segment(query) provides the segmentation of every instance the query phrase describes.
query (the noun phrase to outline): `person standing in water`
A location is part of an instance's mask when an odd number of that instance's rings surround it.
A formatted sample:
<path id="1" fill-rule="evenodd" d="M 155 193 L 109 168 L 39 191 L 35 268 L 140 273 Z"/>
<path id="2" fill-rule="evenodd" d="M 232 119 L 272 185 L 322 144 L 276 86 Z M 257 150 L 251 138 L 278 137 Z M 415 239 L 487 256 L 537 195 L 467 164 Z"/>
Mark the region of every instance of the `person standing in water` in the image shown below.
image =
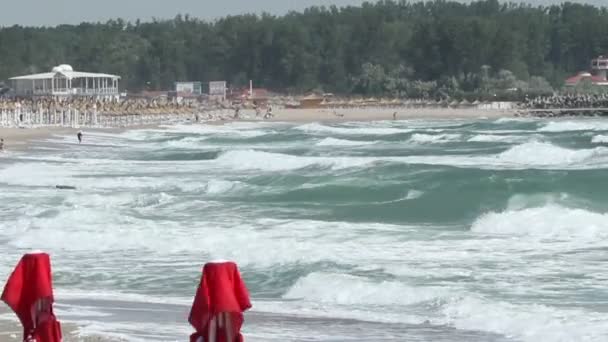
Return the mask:
<path id="1" fill-rule="evenodd" d="M 77 136 L 79 144 L 81 144 L 83 136 L 83 135 L 82 131 L 78 131 Z"/>

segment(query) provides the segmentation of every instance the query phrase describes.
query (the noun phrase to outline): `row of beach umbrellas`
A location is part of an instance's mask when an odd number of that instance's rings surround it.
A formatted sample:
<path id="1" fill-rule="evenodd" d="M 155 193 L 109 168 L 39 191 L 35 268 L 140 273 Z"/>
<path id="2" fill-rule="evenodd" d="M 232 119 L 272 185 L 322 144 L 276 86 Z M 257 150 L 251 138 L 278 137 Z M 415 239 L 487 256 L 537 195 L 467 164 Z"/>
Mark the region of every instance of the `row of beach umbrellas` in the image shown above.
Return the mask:
<path id="1" fill-rule="evenodd" d="M 209 262 L 204 265 L 201 279 L 196 292 L 188 321 L 195 331 L 190 337 L 190 342 L 241 342 L 245 340 L 240 332 L 244 321 L 243 312 L 252 307 L 247 288 L 241 277 L 237 265 L 233 262 L 225 261 Z M 53 293 L 51 264 L 49 255 L 41 252 L 34 252 L 23 256 L 8 279 L 3 292 L 1 298 L 16 314 L 23 327 L 23 342 L 62 342 L 61 324 L 53 312 L 53 304 L 55 300 Z"/>

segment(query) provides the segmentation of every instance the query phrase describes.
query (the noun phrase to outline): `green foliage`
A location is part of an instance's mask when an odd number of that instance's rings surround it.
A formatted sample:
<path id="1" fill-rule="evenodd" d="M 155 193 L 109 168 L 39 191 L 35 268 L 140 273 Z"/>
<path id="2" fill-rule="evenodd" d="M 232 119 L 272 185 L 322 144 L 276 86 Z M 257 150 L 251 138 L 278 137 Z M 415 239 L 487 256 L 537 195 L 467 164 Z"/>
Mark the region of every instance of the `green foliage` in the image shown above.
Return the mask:
<path id="1" fill-rule="evenodd" d="M 175 81 L 199 81 L 226 80 L 237 86 L 245 86 L 251 78 L 259 86 L 281 91 L 302 92 L 317 88 L 336 93 L 355 93 L 372 96 L 388 95 L 404 97 L 461 98 L 468 94 L 491 96 L 517 88 L 519 92 L 544 92 L 561 87 L 565 76 L 588 68 L 590 59 L 608 51 L 608 10 L 586 5 L 570 3 L 548 7 L 500 3 L 496 0 L 481 0 L 467 4 L 442 0 L 419 2 L 385 0 L 357 7 L 312 7 L 301 13 L 294 12 L 279 17 L 266 14 L 230 16 L 211 22 L 179 16 L 172 20 L 128 23 L 119 19 L 106 22 L 38 28 L 13 26 L 0 29 L 0 79 L 22 74 L 48 71 L 54 64 L 69 63 L 79 70 L 115 73 L 123 77 L 122 86 L 133 91 L 144 89 L 170 89 Z"/>

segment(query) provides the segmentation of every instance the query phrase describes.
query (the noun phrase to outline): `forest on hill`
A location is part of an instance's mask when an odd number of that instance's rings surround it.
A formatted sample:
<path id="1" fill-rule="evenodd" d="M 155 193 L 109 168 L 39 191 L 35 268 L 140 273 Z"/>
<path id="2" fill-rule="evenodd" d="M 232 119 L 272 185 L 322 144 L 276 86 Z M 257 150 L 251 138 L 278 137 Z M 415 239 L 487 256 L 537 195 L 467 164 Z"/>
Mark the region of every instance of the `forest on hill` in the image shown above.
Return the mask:
<path id="1" fill-rule="evenodd" d="M 120 19 L 99 23 L 86 23 L 53 27 L 26 27 L 16 26 L 0 28 L 0 80 L 17 75 L 48 71 L 55 65 L 66 63 L 78 70 L 107 72 L 123 76 L 121 86 L 130 91 L 172 89 L 174 81 L 199 81 L 226 80 L 233 86 L 246 85 L 251 78 L 257 86 L 285 93 L 300 93 L 314 90 L 342 94 L 380 95 L 406 97 L 443 97 L 467 94 L 488 94 L 515 89 L 522 93 L 544 93 L 561 88 L 566 77 L 589 67 L 590 59 L 608 53 L 608 9 L 572 3 L 550 6 L 535 6 L 487 0 L 477 1 L 467 4 L 451 1 L 418 2 L 385 0 L 356 7 L 311 7 L 302 12 L 292 12 L 282 16 L 262 15 L 241 15 L 206 21 L 184 15 L 168 20 L 126 22 Z"/>

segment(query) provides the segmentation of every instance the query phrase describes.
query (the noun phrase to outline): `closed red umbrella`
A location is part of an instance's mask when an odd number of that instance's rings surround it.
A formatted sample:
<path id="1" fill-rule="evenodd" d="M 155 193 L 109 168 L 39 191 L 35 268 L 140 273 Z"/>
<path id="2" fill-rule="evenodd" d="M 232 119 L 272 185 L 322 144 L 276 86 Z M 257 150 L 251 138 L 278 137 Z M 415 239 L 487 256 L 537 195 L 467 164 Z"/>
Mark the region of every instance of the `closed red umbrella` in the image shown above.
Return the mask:
<path id="1" fill-rule="evenodd" d="M 23 341 L 52 342 L 60 342 L 62 338 L 60 324 L 53 313 L 52 305 L 54 300 L 52 286 L 51 268 L 49 255 L 45 253 L 32 253 L 23 256 L 8 279 L 3 292 L 1 298 L 17 315 L 24 329 Z"/>
<path id="2" fill-rule="evenodd" d="M 232 262 L 215 262 L 204 265 L 202 276 L 189 317 L 189 322 L 197 332 L 190 336 L 190 342 L 240 342 L 244 341 L 243 337 L 240 332 L 243 322 L 243 312 L 251 307 L 248 291 L 241 277 L 236 264 Z"/>

